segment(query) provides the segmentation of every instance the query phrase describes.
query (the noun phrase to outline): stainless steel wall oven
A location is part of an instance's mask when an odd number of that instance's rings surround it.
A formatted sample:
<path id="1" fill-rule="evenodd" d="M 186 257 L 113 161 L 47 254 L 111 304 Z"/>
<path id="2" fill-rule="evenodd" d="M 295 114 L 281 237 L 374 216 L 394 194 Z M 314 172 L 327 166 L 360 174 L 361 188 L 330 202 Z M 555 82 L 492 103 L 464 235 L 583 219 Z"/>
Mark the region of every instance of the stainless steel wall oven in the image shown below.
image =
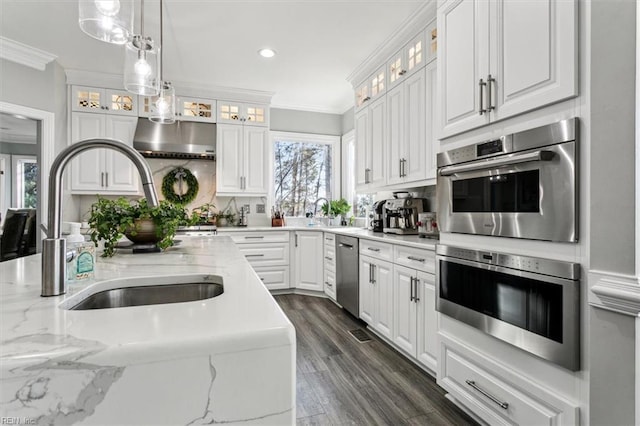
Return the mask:
<path id="1" fill-rule="evenodd" d="M 438 290 L 436 294 L 436 306 L 438 311 L 470 325 L 502 340 L 573 371 L 577 371 L 580 366 L 580 306 L 579 299 L 580 271 L 579 264 L 532 257 L 480 251 L 441 245 L 436 248 Z"/>
<path id="2" fill-rule="evenodd" d="M 577 117 L 555 123 L 438 154 L 437 200 L 440 232 L 447 232 L 488 235 L 553 241 L 574 242 L 578 240 L 577 202 Z"/>

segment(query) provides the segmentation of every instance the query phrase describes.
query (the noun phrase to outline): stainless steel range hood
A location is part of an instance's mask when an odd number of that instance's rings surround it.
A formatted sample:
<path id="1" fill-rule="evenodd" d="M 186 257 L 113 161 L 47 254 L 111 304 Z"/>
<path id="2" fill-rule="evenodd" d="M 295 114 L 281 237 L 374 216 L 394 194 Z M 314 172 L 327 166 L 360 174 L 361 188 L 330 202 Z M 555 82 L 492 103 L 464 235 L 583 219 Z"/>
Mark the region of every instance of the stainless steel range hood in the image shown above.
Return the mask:
<path id="1" fill-rule="evenodd" d="M 215 160 L 216 125 L 209 123 L 178 121 L 172 124 L 161 124 L 152 122 L 146 118 L 139 118 L 135 132 L 133 145 L 144 157 L 157 158 L 204 159 Z"/>

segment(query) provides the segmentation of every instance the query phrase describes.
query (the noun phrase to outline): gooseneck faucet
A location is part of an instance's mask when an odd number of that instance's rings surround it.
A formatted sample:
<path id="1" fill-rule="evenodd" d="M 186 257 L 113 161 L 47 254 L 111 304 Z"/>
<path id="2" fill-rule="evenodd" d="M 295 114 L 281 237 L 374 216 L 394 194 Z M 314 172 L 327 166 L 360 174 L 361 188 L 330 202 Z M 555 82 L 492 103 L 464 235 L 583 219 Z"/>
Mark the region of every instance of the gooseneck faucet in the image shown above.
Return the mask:
<path id="1" fill-rule="evenodd" d="M 331 212 L 331 207 L 330 200 L 326 199 L 328 198 L 321 197 L 317 199 L 316 199 L 313 204 L 314 204 L 314 217 L 317 213 L 317 204 L 318 202 L 323 200 L 326 202 L 327 206 L 327 217 L 330 218 Z"/>
<path id="2" fill-rule="evenodd" d="M 65 276 L 66 268 L 66 241 L 61 235 L 62 178 L 64 170 L 69 161 L 77 155 L 85 151 L 98 148 L 112 149 L 126 156 L 134 163 L 141 177 L 144 193 L 149 205 L 154 207 L 159 204 L 153 180 L 153 176 L 148 164 L 142 155 L 130 146 L 117 140 L 97 138 L 84 140 L 73 144 L 62 151 L 55 159 L 51 167 L 49 177 L 48 199 L 50 204 L 48 214 L 48 226 L 47 235 L 42 244 L 42 287 L 41 296 L 58 296 L 66 293 L 67 289 Z"/>

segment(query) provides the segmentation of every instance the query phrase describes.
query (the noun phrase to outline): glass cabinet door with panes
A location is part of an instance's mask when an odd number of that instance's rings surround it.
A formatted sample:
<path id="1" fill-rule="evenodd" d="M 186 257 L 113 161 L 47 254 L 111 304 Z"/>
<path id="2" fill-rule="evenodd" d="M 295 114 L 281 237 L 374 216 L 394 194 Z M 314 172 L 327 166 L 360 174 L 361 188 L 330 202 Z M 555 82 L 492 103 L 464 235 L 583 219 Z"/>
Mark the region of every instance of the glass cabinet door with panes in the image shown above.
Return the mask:
<path id="1" fill-rule="evenodd" d="M 72 86 L 71 95 L 71 101 L 72 111 L 85 112 L 98 112 L 110 114 L 138 116 L 138 97 L 128 92 L 121 90 L 80 86 Z"/>
<path id="2" fill-rule="evenodd" d="M 218 123 L 242 124 L 256 126 L 268 126 L 268 116 L 269 110 L 268 105 L 243 103 L 231 101 L 218 101 Z"/>

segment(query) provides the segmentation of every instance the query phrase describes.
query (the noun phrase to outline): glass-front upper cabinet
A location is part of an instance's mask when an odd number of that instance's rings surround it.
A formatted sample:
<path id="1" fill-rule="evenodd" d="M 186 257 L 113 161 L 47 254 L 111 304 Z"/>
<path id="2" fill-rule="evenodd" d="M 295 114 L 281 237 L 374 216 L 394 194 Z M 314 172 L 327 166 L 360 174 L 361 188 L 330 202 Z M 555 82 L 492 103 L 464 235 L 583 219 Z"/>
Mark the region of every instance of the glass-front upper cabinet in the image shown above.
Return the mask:
<path id="1" fill-rule="evenodd" d="M 421 32 L 392 57 L 388 63 L 387 68 L 389 75 L 389 88 L 393 87 L 402 81 L 407 77 L 423 67 L 428 62 L 426 53 L 427 47 L 426 38 L 427 34 L 426 30 Z"/>
<path id="2" fill-rule="evenodd" d="M 180 96 L 176 96 L 176 119 L 184 121 L 194 121 L 216 123 L 216 110 L 217 104 L 215 100 L 197 98 Z M 139 115 L 142 117 L 147 117 L 150 115 L 151 105 L 153 98 L 140 96 L 140 102 Z"/>
<path id="3" fill-rule="evenodd" d="M 367 103 L 375 99 L 386 92 L 386 88 L 387 84 L 386 79 L 385 67 L 383 66 L 361 84 L 355 91 L 355 102 L 356 110 L 363 106 L 367 105 Z"/>
<path id="4" fill-rule="evenodd" d="M 362 107 L 371 99 L 369 91 L 369 80 L 367 80 L 356 89 L 355 94 L 355 104 L 357 110 Z"/>
<path id="5" fill-rule="evenodd" d="M 72 108 L 73 111 L 91 112 L 138 116 L 138 101 L 137 96 L 123 90 L 119 90 L 81 86 L 72 86 L 71 94 Z"/>
<path id="6" fill-rule="evenodd" d="M 243 103 L 231 101 L 218 101 L 218 122 L 221 123 L 225 122 L 229 123 L 250 125 L 257 126 L 268 126 L 268 110 L 269 112 L 268 105 Z"/>

